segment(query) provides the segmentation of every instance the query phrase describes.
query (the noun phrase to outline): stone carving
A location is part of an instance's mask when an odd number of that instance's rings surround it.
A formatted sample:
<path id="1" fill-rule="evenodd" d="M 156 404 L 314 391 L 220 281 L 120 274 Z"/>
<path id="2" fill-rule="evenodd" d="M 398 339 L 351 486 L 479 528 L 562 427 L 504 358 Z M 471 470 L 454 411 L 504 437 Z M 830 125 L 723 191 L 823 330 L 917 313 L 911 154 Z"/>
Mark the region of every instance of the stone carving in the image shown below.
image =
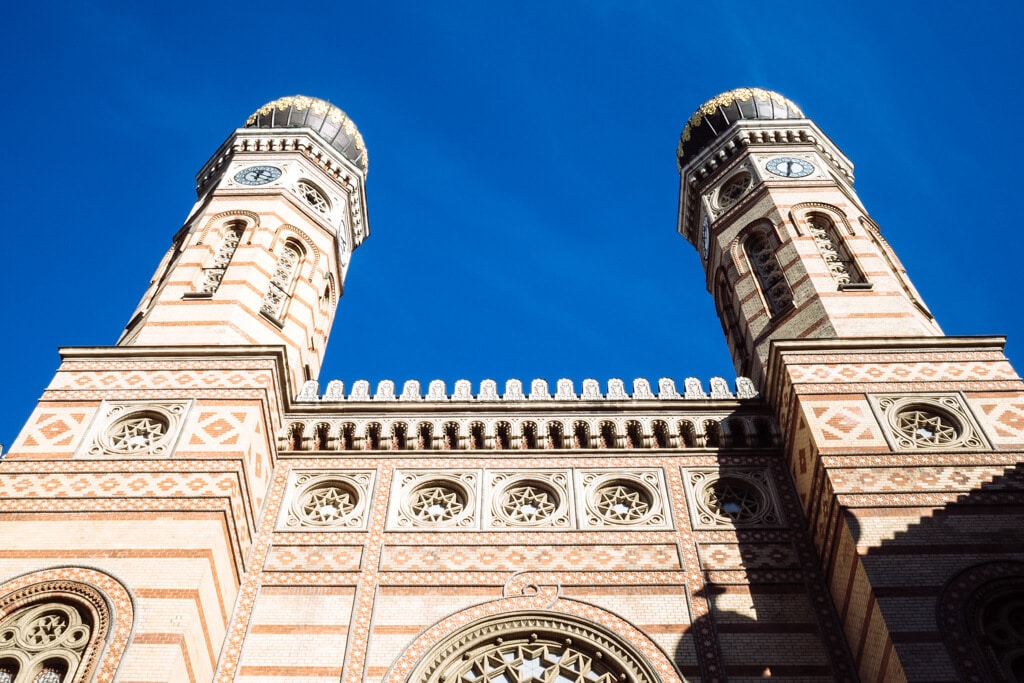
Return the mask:
<path id="1" fill-rule="evenodd" d="M 470 382 L 464 379 L 460 379 L 455 382 L 453 398 L 451 399 L 455 401 L 469 401 L 473 400 L 472 390 Z"/>
<path id="2" fill-rule="evenodd" d="M 77 457 L 104 456 L 110 455 L 123 456 L 165 456 L 173 451 L 173 446 L 179 435 L 190 402 L 144 401 L 104 402 L 96 417 Z"/>
<path id="3" fill-rule="evenodd" d="M 534 379 L 531 384 L 531 390 L 529 398 L 531 400 L 549 400 L 551 397 L 548 391 L 548 386 L 546 380 L 542 379 Z"/>
<path id="4" fill-rule="evenodd" d="M 494 379 L 486 379 L 481 382 L 480 388 L 480 392 L 478 396 L 478 401 L 498 401 L 500 398 L 497 393 L 497 385 Z"/>
<path id="5" fill-rule="evenodd" d="M 357 380 L 353 385 L 352 391 L 349 400 L 354 401 L 367 401 L 371 400 L 369 392 L 370 388 L 370 383 L 366 380 Z"/>
<path id="6" fill-rule="evenodd" d="M 307 380 L 302 385 L 299 393 L 295 400 L 297 402 L 314 402 L 319 401 L 319 383 L 315 380 Z"/>
<path id="7" fill-rule="evenodd" d="M 422 400 L 420 390 L 420 385 L 418 380 L 407 380 L 404 384 L 400 400 L 405 401 L 417 401 Z"/>
<path id="8" fill-rule="evenodd" d="M 323 400 L 326 401 L 339 401 L 344 400 L 344 383 L 340 380 L 332 380 L 328 383 Z"/>
<path id="9" fill-rule="evenodd" d="M 895 451 L 939 449 L 979 449 L 990 448 L 976 420 L 958 394 L 902 394 L 882 395 L 869 395 L 872 406 L 885 432 L 886 438 Z"/>
<path id="10" fill-rule="evenodd" d="M 728 385 L 725 379 L 720 377 L 712 377 L 710 381 L 711 389 L 711 399 L 728 399 L 733 397 L 732 393 L 729 390 Z"/>
<path id="11" fill-rule="evenodd" d="M 633 399 L 643 400 L 650 399 L 654 399 L 655 397 L 651 391 L 648 380 L 643 378 L 635 378 L 633 384 Z"/>
<path id="12" fill-rule="evenodd" d="M 503 397 L 506 400 L 525 400 L 525 397 L 523 393 L 521 380 L 515 379 L 510 379 L 506 381 L 505 390 Z"/>
<path id="13" fill-rule="evenodd" d="M 625 391 L 623 379 L 613 378 L 608 380 L 608 391 L 607 398 L 611 400 L 627 400 L 629 397 Z"/>
<path id="14" fill-rule="evenodd" d="M 688 497 L 695 528 L 731 528 L 782 525 L 777 501 L 768 471 L 764 469 L 742 468 L 689 469 L 683 471 L 688 491 Z"/>
<path id="15" fill-rule="evenodd" d="M 577 397 L 574 391 L 574 386 L 571 379 L 562 378 L 557 381 L 556 388 L 555 400 L 575 400 Z"/>
<path id="16" fill-rule="evenodd" d="M 684 396 L 687 399 L 707 399 L 708 397 L 704 391 L 700 379 L 689 377 L 684 380 L 685 393 Z"/>
<path id="17" fill-rule="evenodd" d="M 674 381 L 669 378 L 660 378 L 658 383 L 659 389 L 658 399 L 672 399 L 679 398 L 679 394 L 677 393 Z"/>
<path id="18" fill-rule="evenodd" d="M 757 398 L 758 393 L 751 379 L 744 377 L 737 377 L 736 382 L 736 397 L 740 399 L 750 399 Z"/>
<path id="19" fill-rule="evenodd" d="M 580 520 L 582 528 L 609 527 L 667 527 L 671 525 L 664 512 L 666 496 L 662 470 L 655 468 L 644 468 L 630 471 L 614 470 L 582 470 L 577 474 L 582 488 L 580 497 L 583 503 Z"/>
<path id="20" fill-rule="evenodd" d="M 436 379 L 431 381 L 428 386 L 428 394 L 426 398 L 429 401 L 446 401 L 447 399 L 446 387 L 443 380 Z"/>
<path id="21" fill-rule="evenodd" d="M 594 379 L 584 379 L 581 398 L 584 400 L 598 400 L 602 399 L 598 382 Z M 611 381 L 609 383 L 610 386 Z"/>
<path id="22" fill-rule="evenodd" d="M 393 530 L 418 528 L 431 529 L 443 528 L 474 529 L 479 527 L 479 519 L 477 515 L 477 489 L 479 481 L 479 473 L 471 470 L 414 470 L 396 472 L 396 494 L 392 496 L 387 526 Z"/>
<path id="23" fill-rule="evenodd" d="M 283 508 L 279 527 L 289 529 L 309 527 L 356 529 L 365 527 L 369 496 L 374 478 L 372 471 L 338 472 L 306 471 L 294 473 L 289 495 L 291 503 Z"/>
<path id="24" fill-rule="evenodd" d="M 377 390 L 373 400 L 378 401 L 392 401 L 397 400 L 395 393 L 395 386 L 393 380 L 383 380 L 379 382 Z"/>

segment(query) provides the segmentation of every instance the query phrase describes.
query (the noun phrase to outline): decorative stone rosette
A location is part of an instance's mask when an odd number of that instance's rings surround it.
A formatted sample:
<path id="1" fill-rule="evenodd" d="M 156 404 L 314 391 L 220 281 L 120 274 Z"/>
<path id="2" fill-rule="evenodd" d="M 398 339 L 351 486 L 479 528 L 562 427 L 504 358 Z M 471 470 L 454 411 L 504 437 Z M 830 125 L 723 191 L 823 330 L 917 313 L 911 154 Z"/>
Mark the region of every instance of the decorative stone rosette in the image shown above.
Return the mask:
<path id="1" fill-rule="evenodd" d="M 762 468 L 710 468 L 683 471 L 694 528 L 735 528 L 779 526 L 783 523 L 777 498 L 767 470 Z"/>
<path id="2" fill-rule="evenodd" d="M 488 473 L 490 498 L 488 525 L 495 528 L 531 527 L 572 528 L 573 520 L 569 479 L 565 471 L 499 471 Z"/>
<path id="3" fill-rule="evenodd" d="M 663 472 L 656 468 L 635 470 L 588 470 L 576 471 L 583 498 L 581 528 L 596 528 L 619 527 L 623 528 L 644 527 L 669 528 L 670 522 L 666 513 L 666 497 Z"/>
<path id="4" fill-rule="evenodd" d="M 78 457 L 101 456 L 167 456 L 172 453 L 190 404 L 189 401 L 120 401 L 103 403 L 79 452 Z"/>
<path id="5" fill-rule="evenodd" d="M 474 471 L 406 471 L 396 474 L 397 488 L 393 489 L 388 528 L 395 530 L 418 528 L 449 529 L 469 530 L 479 528 L 477 485 L 480 475 Z"/>
<path id="6" fill-rule="evenodd" d="M 294 472 L 290 490 L 290 503 L 284 508 L 281 526 L 285 529 L 292 529 L 316 527 L 343 530 L 361 529 L 366 527 L 368 504 L 374 476 L 372 472 L 347 472 Z"/>
<path id="7" fill-rule="evenodd" d="M 986 449 L 991 448 L 978 423 L 959 394 L 907 394 L 901 395 L 875 395 L 868 397 L 892 449 L 896 451 Z"/>

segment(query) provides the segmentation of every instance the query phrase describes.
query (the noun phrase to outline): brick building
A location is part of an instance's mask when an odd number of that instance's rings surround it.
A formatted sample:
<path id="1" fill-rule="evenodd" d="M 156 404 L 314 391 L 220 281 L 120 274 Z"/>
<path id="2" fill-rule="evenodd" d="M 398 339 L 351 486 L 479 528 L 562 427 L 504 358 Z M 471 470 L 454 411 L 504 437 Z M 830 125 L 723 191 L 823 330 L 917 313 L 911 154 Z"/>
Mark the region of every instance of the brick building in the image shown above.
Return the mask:
<path id="1" fill-rule="evenodd" d="M 247 683 L 455 683 L 743 681 L 768 677 L 790 681 L 1024 681 L 1024 555 L 1020 455 L 1024 442 L 1024 386 L 1002 353 L 1002 338 L 944 336 L 854 190 L 851 161 L 789 99 L 760 89 L 739 89 L 714 97 L 689 118 L 677 149 L 681 179 L 678 230 L 699 252 L 740 379 L 548 382 L 356 383 L 316 382 L 352 252 L 366 239 L 366 148 L 354 124 L 341 110 L 320 100 L 292 96 L 265 105 L 227 139 L 197 174 L 197 200 L 116 347 L 62 349 L 61 366 L 0 469 L 0 683 L 235 681 Z"/>

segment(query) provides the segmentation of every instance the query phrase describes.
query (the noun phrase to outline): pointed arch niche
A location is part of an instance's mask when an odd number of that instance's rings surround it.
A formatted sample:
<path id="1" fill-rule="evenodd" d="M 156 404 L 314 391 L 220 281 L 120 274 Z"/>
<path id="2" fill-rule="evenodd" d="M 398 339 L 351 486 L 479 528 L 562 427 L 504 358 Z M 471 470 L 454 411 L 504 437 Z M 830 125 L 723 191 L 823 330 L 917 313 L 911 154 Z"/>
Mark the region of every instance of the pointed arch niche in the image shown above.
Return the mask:
<path id="1" fill-rule="evenodd" d="M 682 683 L 682 679 L 664 653 L 647 637 L 621 618 L 588 604 L 559 598 L 557 589 L 526 586 L 523 595 L 482 604 L 451 616 L 430 628 L 413 642 L 385 675 L 382 683 L 494 683 L 499 681 L 554 680 L 576 683 L 611 683 L 626 680 L 638 683 Z"/>
<path id="2" fill-rule="evenodd" d="M 131 632 L 134 613 L 131 598 L 122 584 L 108 575 L 95 570 L 71 567 L 48 570 L 22 576 L 0 584 L 0 680 L 16 683 L 106 683 L 113 680 Z"/>

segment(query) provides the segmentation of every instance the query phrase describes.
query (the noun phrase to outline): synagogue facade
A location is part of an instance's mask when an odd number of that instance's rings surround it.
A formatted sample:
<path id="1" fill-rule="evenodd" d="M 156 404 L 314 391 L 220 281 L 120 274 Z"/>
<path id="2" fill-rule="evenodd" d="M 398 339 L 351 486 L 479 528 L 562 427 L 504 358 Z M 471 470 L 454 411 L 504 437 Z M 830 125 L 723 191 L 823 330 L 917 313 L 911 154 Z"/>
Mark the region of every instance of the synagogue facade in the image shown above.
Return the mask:
<path id="1" fill-rule="evenodd" d="M 678 232 L 698 251 L 738 378 L 678 378 L 427 382 L 317 381 L 352 253 L 369 237 L 366 146 L 354 123 L 337 107 L 312 97 L 284 97 L 260 108 L 216 150 L 197 175 L 197 199 L 115 347 L 61 348 L 61 365 L 0 468 L 0 683 L 338 683 L 678 683 L 682 681 L 1024 681 L 1024 384 L 1004 356 L 1002 337 L 946 337 L 855 191 L 852 162 L 793 102 L 774 92 L 744 87 L 709 99 L 687 120 L 677 148 L 680 177 Z"/>

